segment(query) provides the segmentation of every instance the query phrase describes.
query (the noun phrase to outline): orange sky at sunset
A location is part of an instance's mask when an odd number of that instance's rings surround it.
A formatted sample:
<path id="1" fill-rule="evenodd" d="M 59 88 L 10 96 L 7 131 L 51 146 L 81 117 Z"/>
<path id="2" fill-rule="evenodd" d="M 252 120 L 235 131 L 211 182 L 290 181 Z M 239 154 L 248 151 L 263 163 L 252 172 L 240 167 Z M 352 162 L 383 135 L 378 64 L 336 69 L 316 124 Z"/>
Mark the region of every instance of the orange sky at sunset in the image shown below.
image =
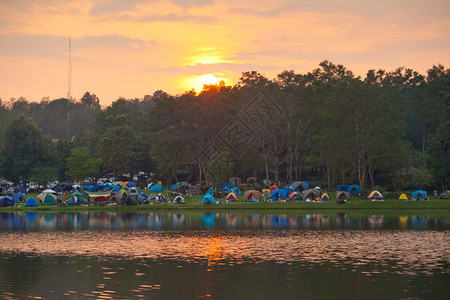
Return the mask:
<path id="1" fill-rule="evenodd" d="M 313 70 L 324 59 L 343 66 L 364 77 L 368 69 L 384 69 L 390 72 L 401 65 L 424 73 L 438 62 L 450 68 L 450 1 L 444 0 L 417 1 L 381 0 L 338 0 L 334 1 L 286 0 L 267 1 L 199 0 L 0 0 L 0 98 L 4 101 L 22 96 L 31 101 L 40 101 L 44 96 L 53 99 L 67 96 L 68 84 L 68 39 L 70 35 L 72 44 L 72 96 L 78 100 L 87 91 L 98 95 L 102 105 L 107 105 L 118 98 L 142 98 L 160 89 L 171 94 L 179 94 L 192 88 L 199 92 L 203 84 L 223 80 L 229 85 L 235 85 L 242 72 L 255 70 L 272 79 L 284 70 L 293 70 L 297 73 L 306 73 Z"/>

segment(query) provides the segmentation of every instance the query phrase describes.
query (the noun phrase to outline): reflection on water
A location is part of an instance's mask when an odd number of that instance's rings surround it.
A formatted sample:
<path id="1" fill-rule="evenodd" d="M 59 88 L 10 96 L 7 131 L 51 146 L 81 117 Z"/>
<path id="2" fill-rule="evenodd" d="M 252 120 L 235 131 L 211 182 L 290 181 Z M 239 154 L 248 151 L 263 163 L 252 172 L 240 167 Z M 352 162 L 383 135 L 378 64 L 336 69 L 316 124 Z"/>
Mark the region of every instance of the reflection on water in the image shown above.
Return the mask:
<path id="1" fill-rule="evenodd" d="M 69 213 L 0 213 L 0 298 L 12 299 L 33 298 L 82 298 L 113 299 L 146 298 L 179 299 L 212 298 L 217 299 L 290 299 L 307 297 L 375 299 L 384 296 L 391 298 L 446 298 L 449 293 L 448 281 L 450 270 L 450 239 L 449 218 L 430 216 L 388 216 L 376 214 L 364 217 L 342 213 L 326 214 L 280 214 L 214 213 L 156 213 L 73 212 Z"/>
<path id="2" fill-rule="evenodd" d="M 344 213 L 324 214 L 254 214 L 227 212 L 215 213 L 189 213 L 161 212 L 139 213 L 105 212 L 80 212 L 46 213 L 26 213 L 0 213 L 0 231 L 10 230 L 17 231 L 30 231 L 87 230 L 135 230 L 139 229 L 162 230 L 220 229 L 228 230 L 239 229 L 309 229 L 313 230 L 324 229 L 374 229 L 378 230 L 395 229 L 417 229 L 421 230 L 430 229 L 445 230 L 450 228 L 450 217 L 431 217 L 424 215 L 396 216 L 372 215 L 368 216 L 348 215 Z"/>

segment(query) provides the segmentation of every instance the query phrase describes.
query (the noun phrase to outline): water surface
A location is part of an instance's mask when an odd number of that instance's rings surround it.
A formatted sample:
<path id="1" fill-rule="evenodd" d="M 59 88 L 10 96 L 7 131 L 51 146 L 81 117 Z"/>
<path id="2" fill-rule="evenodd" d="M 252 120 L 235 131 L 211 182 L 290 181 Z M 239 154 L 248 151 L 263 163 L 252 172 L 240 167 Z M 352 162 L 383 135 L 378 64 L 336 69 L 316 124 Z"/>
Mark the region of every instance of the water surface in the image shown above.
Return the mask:
<path id="1" fill-rule="evenodd" d="M 363 216 L 332 213 L 328 215 L 297 213 L 281 214 L 213 213 L 155 213 L 71 212 L 67 213 L 8 213 L 0 214 L 0 295 L 4 298 L 38 297 L 43 298 L 107 298 L 122 299 L 133 298 L 190 299 L 201 298 L 224 299 L 296 299 L 305 297 L 326 298 L 377 299 L 384 295 L 390 298 L 444 298 L 449 295 L 450 218 L 425 215 L 375 215 Z"/>

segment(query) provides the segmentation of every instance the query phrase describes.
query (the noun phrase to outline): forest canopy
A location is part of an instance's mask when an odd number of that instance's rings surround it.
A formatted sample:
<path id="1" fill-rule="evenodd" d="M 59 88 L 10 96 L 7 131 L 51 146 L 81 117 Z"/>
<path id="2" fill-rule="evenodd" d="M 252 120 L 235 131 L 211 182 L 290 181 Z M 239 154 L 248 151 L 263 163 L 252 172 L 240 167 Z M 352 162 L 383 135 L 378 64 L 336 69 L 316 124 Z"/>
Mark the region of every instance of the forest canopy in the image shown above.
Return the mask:
<path id="1" fill-rule="evenodd" d="M 184 174 L 190 181 L 225 181 L 232 176 L 241 178 L 256 177 L 259 182 L 265 179 L 289 182 L 300 180 L 315 181 L 329 188 L 344 183 L 358 183 L 365 189 L 379 185 L 399 191 L 406 188 L 431 188 L 441 190 L 448 189 L 449 163 L 449 130 L 450 70 L 441 65 L 432 66 L 425 75 L 403 67 L 393 71 L 369 70 L 365 78 L 357 77 L 343 65 L 323 61 L 318 68 L 305 74 L 298 74 L 293 71 L 283 71 L 272 80 L 255 71 L 245 72 L 233 87 L 222 82 L 216 85 L 205 85 L 199 94 L 192 90 L 179 95 L 170 95 L 160 90 L 139 99 L 118 99 L 106 107 L 101 107 L 97 96 L 87 91 L 81 99 L 43 99 L 39 102 L 31 102 L 24 98 L 0 100 L 0 177 L 16 182 L 78 180 L 110 174 L 117 176 L 124 174 L 151 173 L 168 185 L 177 180 L 176 174 Z"/>

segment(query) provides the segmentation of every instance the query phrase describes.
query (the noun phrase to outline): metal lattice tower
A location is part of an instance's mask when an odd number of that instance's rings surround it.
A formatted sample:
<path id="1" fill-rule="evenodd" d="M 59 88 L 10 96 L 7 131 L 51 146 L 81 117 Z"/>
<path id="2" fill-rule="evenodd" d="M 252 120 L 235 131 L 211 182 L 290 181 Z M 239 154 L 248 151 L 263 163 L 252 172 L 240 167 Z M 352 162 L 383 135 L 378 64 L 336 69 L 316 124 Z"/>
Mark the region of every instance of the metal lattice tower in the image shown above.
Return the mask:
<path id="1" fill-rule="evenodd" d="M 72 69 L 71 52 L 71 39 L 69 36 L 69 61 L 68 82 L 68 89 L 67 98 L 70 99 L 71 99 L 71 89 L 72 73 Z"/>

